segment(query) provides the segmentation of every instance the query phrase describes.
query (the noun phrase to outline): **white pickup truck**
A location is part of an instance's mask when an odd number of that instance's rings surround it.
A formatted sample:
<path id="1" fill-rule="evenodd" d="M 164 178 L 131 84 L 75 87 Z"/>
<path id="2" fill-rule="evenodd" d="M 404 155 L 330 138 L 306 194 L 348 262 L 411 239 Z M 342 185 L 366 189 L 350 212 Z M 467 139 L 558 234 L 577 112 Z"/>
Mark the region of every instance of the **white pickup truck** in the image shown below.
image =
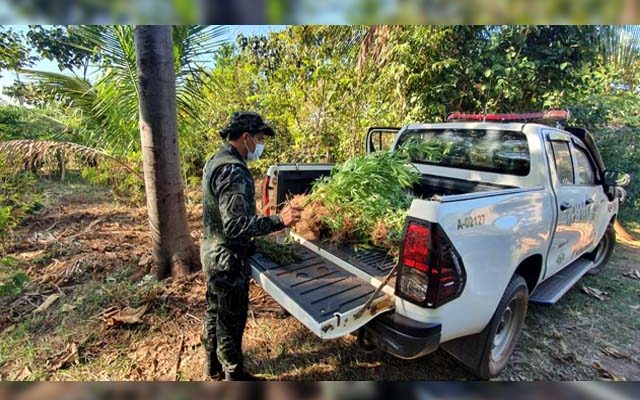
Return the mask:
<path id="1" fill-rule="evenodd" d="M 423 356 L 441 347 L 481 377 L 487 379 L 500 373 L 505 367 L 520 336 L 529 302 L 554 304 L 585 274 L 599 272 L 607 262 L 615 245 L 614 221 L 618 212 L 620 172 L 606 170 L 590 133 L 580 128 L 558 128 L 529 121 L 532 115 L 504 114 L 478 117 L 464 114 L 456 117 L 465 121 L 430 124 L 412 124 L 401 128 L 371 128 L 366 139 L 366 152 L 394 150 L 407 141 L 439 139 L 451 144 L 451 152 L 438 163 L 411 160 L 421 174 L 421 180 L 413 189 L 414 196 L 405 225 L 398 264 L 383 251 L 372 250 L 360 251 L 319 241 L 310 241 L 289 232 L 300 261 L 283 266 L 257 252 L 251 259 L 253 276 L 256 282 L 288 311 L 319 337 L 329 339 L 356 333 L 361 344 L 380 348 L 396 356 L 407 359 Z M 270 167 L 263 183 L 263 213 L 276 213 L 288 195 L 307 192 L 315 179 L 330 173 L 332 164 L 279 164 Z"/>

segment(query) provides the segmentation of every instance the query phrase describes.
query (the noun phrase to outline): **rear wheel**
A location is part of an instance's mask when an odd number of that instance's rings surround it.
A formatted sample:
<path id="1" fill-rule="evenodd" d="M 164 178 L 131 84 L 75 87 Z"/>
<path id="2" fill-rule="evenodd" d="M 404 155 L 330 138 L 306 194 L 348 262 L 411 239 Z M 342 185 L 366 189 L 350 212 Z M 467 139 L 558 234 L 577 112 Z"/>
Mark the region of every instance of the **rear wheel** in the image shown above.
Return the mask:
<path id="1" fill-rule="evenodd" d="M 599 273 L 605 267 L 611 256 L 615 245 L 616 238 L 615 229 L 613 224 L 609 224 L 606 231 L 595 250 L 586 256 L 594 262 L 594 267 L 587 272 L 587 274 L 594 275 Z"/>
<path id="2" fill-rule="evenodd" d="M 482 379 L 488 379 L 496 376 L 505 368 L 512 354 L 521 334 L 527 310 L 528 300 L 528 288 L 525 279 L 517 274 L 512 277 L 505 291 L 492 318 L 482 332 L 443 343 L 441 347 Z"/>
<path id="3" fill-rule="evenodd" d="M 489 324 L 482 356 L 474 372 L 483 379 L 488 379 L 497 375 L 505 368 L 521 335 L 527 310 L 528 300 L 528 288 L 525 280 L 519 275 L 514 275 L 506 289 L 493 317 Z"/>

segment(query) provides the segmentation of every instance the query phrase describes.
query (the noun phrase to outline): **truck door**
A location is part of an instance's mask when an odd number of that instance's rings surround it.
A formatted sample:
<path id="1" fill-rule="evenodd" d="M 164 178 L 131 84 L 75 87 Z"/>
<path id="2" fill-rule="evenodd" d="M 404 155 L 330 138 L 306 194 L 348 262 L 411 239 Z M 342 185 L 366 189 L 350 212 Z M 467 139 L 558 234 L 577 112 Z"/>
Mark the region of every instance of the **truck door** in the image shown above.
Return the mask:
<path id="1" fill-rule="evenodd" d="M 577 224 L 577 213 L 585 201 L 583 190 L 575 184 L 575 172 L 571 152 L 571 140 L 569 135 L 557 132 L 548 133 L 547 151 L 549 156 L 550 169 L 552 182 L 556 195 L 556 212 L 557 218 L 556 229 L 553 235 L 547 259 L 547 265 L 545 277 L 551 276 L 570 263 L 579 255 L 584 243 L 588 242 L 588 233 Z"/>
<path id="2" fill-rule="evenodd" d="M 600 240 L 605 231 L 609 221 L 609 215 L 607 210 L 608 204 L 608 199 L 601 184 L 598 184 L 597 178 L 598 174 L 593 162 L 585 146 L 578 140 L 573 138 L 572 152 L 574 164 L 574 168 L 576 172 L 576 188 L 580 191 L 582 202 L 578 204 L 578 212 L 576 224 L 580 230 L 584 232 L 585 241 L 580 244 L 580 249 L 578 250 L 581 254 L 592 249 Z"/>

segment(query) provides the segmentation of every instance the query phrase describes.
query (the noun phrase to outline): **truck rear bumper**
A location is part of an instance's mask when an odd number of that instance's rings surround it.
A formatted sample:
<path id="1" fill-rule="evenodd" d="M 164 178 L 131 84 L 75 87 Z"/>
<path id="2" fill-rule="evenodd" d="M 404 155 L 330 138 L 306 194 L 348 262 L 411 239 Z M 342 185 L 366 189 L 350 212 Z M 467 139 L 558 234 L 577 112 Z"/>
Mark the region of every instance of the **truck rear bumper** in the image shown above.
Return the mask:
<path id="1" fill-rule="evenodd" d="M 382 315 L 369 322 L 364 328 L 364 338 L 369 342 L 397 357 L 405 359 L 413 359 L 433 352 L 439 347 L 441 335 L 441 324 L 419 322 L 403 316 L 394 312 L 390 312 Z"/>

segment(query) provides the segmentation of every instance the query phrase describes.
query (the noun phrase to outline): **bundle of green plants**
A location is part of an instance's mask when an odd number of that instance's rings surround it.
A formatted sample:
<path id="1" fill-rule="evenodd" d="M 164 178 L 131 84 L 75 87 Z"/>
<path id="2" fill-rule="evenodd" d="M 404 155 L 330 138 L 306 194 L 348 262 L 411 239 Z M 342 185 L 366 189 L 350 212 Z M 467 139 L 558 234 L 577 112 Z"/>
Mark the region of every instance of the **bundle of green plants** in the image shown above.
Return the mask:
<path id="1" fill-rule="evenodd" d="M 256 238 L 254 242 L 257 251 L 271 260 L 283 265 L 289 264 L 302 260 L 295 252 L 292 247 L 284 244 L 277 243 L 273 238 L 266 237 L 264 238 Z"/>
<path id="2" fill-rule="evenodd" d="M 300 222 L 293 228 L 297 233 L 310 240 L 327 238 L 335 243 L 382 247 L 388 249 L 397 248 L 401 239 L 402 232 L 408 209 L 413 199 L 411 189 L 418 182 L 420 175 L 416 168 L 411 164 L 411 160 L 434 160 L 445 155 L 450 148 L 440 141 L 428 142 L 411 142 L 392 152 L 378 152 L 353 158 L 341 164 L 336 165 L 329 176 L 316 181 L 310 194 L 295 196 L 290 202 L 304 208 Z"/>

